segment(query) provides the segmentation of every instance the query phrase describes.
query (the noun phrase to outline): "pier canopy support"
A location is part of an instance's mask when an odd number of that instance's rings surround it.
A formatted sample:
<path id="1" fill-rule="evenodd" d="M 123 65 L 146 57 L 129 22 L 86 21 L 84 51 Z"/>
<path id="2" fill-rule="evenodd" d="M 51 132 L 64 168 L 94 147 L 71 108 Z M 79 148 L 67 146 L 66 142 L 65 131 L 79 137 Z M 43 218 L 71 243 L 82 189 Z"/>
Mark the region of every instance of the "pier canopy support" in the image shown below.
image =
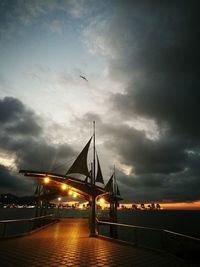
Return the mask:
<path id="1" fill-rule="evenodd" d="M 55 198 L 59 195 L 68 196 L 68 192 L 71 190 L 77 193 L 85 199 L 90 202 L 90 219 L 89 223 L 90 229 L 90 236 L 97 236 L 96 225 L 96 198 L 102 195 L 106 195 L 107 193 L 104 189 L 96 185 L 90 185 L 92 184 L 73 177 L 59 174 L 50 172 L 42 172 L 30 170 L 21 170 L 18 172 L 24 175 L 24 176 L 33 178 L 33 179 L 46 188 L 45 193 L 38 196 L 38 201 L 44 199 L 49 201 Z M 65 184 L 65 190 L 63 190 L 64 186 Z M 47 179 L 48 176 L 48 181 Z"/>
<path id="2" fill-rule="evenodd" d="M 91 213 L 90 218 L 90 237 L 95 237 L 97 236 L 96 225 L 96 200 L 95 196 L 91 196 L 91 200 L 90 215 Z"/>
<path id="3" fill-rule="evenodd" d="M 90 236 L 97 236 L 96 225 L 96 198 L 103 195 L 106 196 L 111 195 L 112 197 L 108 198 L 109 202 L 113 200 L 113 196 L 117 196 L 119 192 L 118 187 L 116 184 L 115 176 L 113 175 L 105 187 L 101 169 L 97 152 L 95 146 L 95 122 L 93 122 L 94 130 L 93 136 L 89 140 L 66 173 L 65 175 L 49 172 L 44 172 L 29 170 L 20 170 L 19 173 L 21 173 L 25 176 L 30 176 L 46 188 L 45 193 L 45 198 L 53 199 L 60 194 L 66 193 L 63 191 L 64 187 L 66 191 L 71 189 L 79 194 L 85 198 L 90 204 Z M 88 170 L 88 164 L 87 160 L 89 148 L 92 140 L 93 138 L 93 160 L 91 164 L 91 168 Z M 80 179 L 74 177 L 75 174 L 81 175 L 85 177 L 84 180 Z M 101 183 L 102 187 L 96 185 Z M 41 198 L 44 197 L 44 195 L 39 197 Z M 116 208 L 115 211 L 116 214 Z"/>

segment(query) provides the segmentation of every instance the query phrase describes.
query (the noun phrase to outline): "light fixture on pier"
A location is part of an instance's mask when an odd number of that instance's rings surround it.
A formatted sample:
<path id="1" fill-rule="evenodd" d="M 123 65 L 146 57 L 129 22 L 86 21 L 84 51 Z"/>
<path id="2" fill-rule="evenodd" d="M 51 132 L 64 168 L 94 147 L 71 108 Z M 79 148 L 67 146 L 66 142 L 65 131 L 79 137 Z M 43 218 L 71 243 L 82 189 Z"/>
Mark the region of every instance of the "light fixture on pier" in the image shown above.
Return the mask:
<path id="1" fill-rule="evenodd" d="M 104 204 L 105 202 L 104 198 L 100 198 L 99 201 L 100 204 Z"/>
<path id="2" fill-rule="evenodd" d="M 68 194 L 71 195 L 73 194 L 73 191 L 71 190 L 69 190 Z"/>
<path id="3" fill-rule="evenodd" d="M 50 179 L 47 175 L 44 179 L 44 183 L 47 184 L 50 182 Z"/>
<path id="4" fill-rule="evenodd" d="M 77 197 L 77 193 L 75 191 L 73 194 L 74 199 L 75 198 Z"/>
<path id="5" fill-rule="evenodd" d="M 67 189 L 67 185 L 66 184 L 62 184 L 61 187 L 62 190 L 66 190 Z"/>

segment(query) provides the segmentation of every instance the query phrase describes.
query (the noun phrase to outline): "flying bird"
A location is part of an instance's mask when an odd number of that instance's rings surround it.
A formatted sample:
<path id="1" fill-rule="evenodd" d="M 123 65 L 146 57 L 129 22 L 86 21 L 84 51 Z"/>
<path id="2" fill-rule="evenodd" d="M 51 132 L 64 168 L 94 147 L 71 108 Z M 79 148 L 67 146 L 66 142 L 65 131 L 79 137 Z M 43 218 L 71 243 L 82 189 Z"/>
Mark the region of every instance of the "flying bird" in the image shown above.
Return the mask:
<path id="1" fill-rule="evenodd" d="M 81 78 L 88 82 L 87 78 L 83 76 L 80 75 L 80 79 Z"/>

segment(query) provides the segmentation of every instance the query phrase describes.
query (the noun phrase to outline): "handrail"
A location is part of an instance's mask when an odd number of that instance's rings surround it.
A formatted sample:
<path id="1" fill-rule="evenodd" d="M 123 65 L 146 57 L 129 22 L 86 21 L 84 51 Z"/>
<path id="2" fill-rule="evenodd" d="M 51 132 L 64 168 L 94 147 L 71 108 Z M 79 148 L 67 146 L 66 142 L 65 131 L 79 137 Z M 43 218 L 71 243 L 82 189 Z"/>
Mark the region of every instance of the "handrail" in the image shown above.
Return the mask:
<path id="1" fill-rule="evenodd" d="M 30 221 L 34 221 L 40 219 L 51 217 L 54 215 L 52 214 L 49 215 L 37 217 L 27 218 L 19 219 L 5 220 L 1 220 L 0 223 L 12 223 L 17 222 Z"/>
<path id="2" fill-rule="evenodd" d="M 195 241 L 199 241 L 200 243 L 200 239 L 192 236 L 186 235 L 180 233 L 167 230 L 163 229 L 162 229 L 164 232 L 179 236 L 182 236 L 180 237 L 191 239 Z"/>
<path id="3" fill-rule="evenodd" d="M 45 222 L 43 219 L 53 218 L 53 214 L 49 214 L 49 215 L 42 216 L 29 218 L 17 219 L 6 220 L 2 220 L 0 221 L 0 225 L 3 225 L 1 236 L 0 237 L 5 239 L 7 231 L 7 227 L 5 226 L 12 224 L 10 223 L 15 223 L 19 222 L 19 223 L 23 222 L 34 223 L 34 225 L 28 227 L 30 228 L 24 232 L 24 231 L 21 232 L 17 234 L 14 234 L 14 236 L 22 235 L 22 234 L 30 232 L 34 229 L 36 229 L 48 224 L 49 222 L 45 220 Z M 13 234 L 9 235 L 7 236 L 13 236 Z"/>
<path id="4" fill-rule="evenodd" d="M 125 224 L 117 223 L 106 221 L 102 221 L 96 218 L 97 223 L 102 224 L 111 225 L 124 227 L 131 228 L 145 229 L 150 230 L 160 231 L 161 229 L 156 228 L 152 228 L 148 227 L 140 226 Z"/>
<path id="5" fill-rule="evenodd" d="M 97 218 L 96 219 L 97 223 L 100 224 L 110 225 L 117 226 L 125 227 L 130 228 L 144 229 L 149 230 L 158 231 L 162 231 L 162 232 L 171 234 L 183 237 L 184 238 L 188 238 L 196 241 L 200 241 L 200 239 L 198 238 L 187 235 L 182 234 L 177 232 L 170 231 L 165 229 L 153 228 L 149 227 L 139 226 L 127 224 L 116 223 L 107 221 L 102 221 Z"/>

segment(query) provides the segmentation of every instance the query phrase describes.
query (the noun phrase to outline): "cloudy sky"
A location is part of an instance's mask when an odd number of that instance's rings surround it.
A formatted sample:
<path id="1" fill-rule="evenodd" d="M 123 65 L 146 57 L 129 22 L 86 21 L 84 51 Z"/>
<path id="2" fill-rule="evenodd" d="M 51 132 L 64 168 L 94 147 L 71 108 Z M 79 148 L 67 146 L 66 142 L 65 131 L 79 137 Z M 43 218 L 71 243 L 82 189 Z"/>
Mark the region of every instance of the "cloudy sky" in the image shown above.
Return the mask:
<path id="1" fill-rule="evenodd" d="M 199 83 L 199 26 L 198 1 L 181 1 L 109 0 L 105 1 L 91 0 L 0 0 L 0 7 L 0 189 L 0 193 L 31 194 L 35 189 L 31 180 L 16 173 L 20 168 L 65 173 L 76 156 L 92 135 L 92 121 L 96 121 L 97 148 L 105 181 L 109 180 L 114 164 L 116 167 L 116 175 L 122 196 L 127 201 L 191 202 L 200 200 L 200 119 L 199 104 L 200 100 Z M 80 78 L 80 74 L 88 78 L 88 82 Z"/>

